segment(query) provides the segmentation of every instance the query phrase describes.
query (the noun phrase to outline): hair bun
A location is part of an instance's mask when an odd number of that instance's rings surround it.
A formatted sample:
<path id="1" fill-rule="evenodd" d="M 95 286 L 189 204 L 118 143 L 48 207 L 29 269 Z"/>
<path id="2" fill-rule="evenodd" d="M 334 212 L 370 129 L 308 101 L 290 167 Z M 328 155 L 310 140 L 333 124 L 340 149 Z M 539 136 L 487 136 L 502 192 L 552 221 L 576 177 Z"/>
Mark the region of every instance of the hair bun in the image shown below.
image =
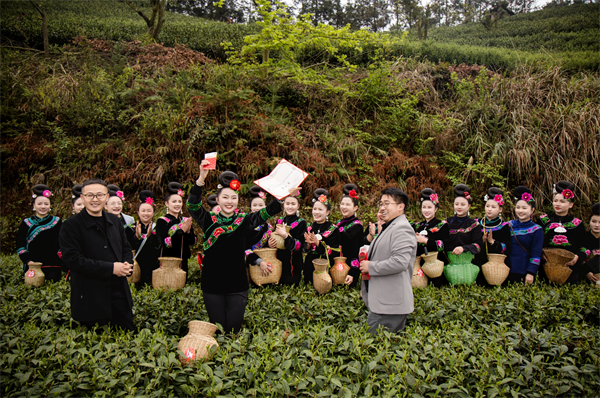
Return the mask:
<path id="1" fill-rule="evenodd" d="M 595 215 L 600 216 L 600 202 L 596 203 L 592 206 L 592 215 Z"/>
<path id="2" fill-rule="evenodd" d="M 239 182 L 239 178 L 237 174 L 231 171 L 225 171 L 219 175 L 218 180 L 220 184 L 223 188 L 229 188 L 230 184 L 233 180 L 238 180 Z"/>
<path id="3" fill-rule="evenodd" d="M 490 199 L 492 199 L 497 195 L 503 195 L 503 191 L 499 188 L 495 187 L 490 187 L 487 191 L 487 195 L 488 195 Z"/>
<path id="4" fill-rule="evenodd" d="M 420 196 L 421 201 L 431 201 L 431 195 L 435 195 L 436 193 L 433 189 L 429 188 L 426 188 L 421 191 Z"/>
<path id="5" fill-rule="evenodd" d="M 169 182 L 167 186 L 167 191 L 171 194 L 176 194 L 179 192 L 177 191 L 183 190 L 183 186 L 178 182 Z"/>
<path id="6" fill-rule="evenodd" d="M 72 187 L 72 194 L 74 198 L 79 198 L 82 193 L 82 185 L 80 184 L 78 184 Z"/>
<path id="7" fill-rule="evenodd" d="M 117 192 L 122 190 L 116 185 L 114 184 L 111 184 L 107 185 L 108 192 L 110 197 L 115 196 L 117 196 Z"/>
<path id="8" fill-rule="evenodd" d="M 328 198 L 329 198 L 329 194 L 327 190 L 323 188 L 318 188 L 314 191 L 313 196 L 313 197 L 316 201 L 317 200 L 323 195 Z"/>
<path id="9" fill-rule="evenodd" d="M 208 196 L 206 200 L 207 203 L 211 208 L 218 205 L 218 204 L 216 200 L 217 196 L 216 194 L 212 194 Z"/>
<path id="10" fill-rule="evenodd" d="M 253 199 L 259 197 L 260 197 L 261 193 L 265 194 L 264 190 L 263 189 L 256 185 L 254 185 L 249 189 L 249 193 L 252 198 Z"/>
<path id="11" fill-rule="evenodd" d="M 470 204 L 472 200 L 471 197 L 471 191 L 470 187 L 464 184 L 459 184 L 454 187 L 454 194 L 455 198 L 459 197 L 463 197 L 469 201 Z"/>
<path id="12" fill-rule="evenodd" d="M 152 199 L 152 202 L 156 201 L 156 198 L 152 191 L 148 190 L 141 190 L 139 194 L 139 199 L 141 203 L 147 202 L 148 197 L 149 198 Z"/>
<path id="13" fill-rule="evenodd" d="M 354 190 L 356 193 L 357 195 L 358 193 L 358 188 L 355 184 L 349 183 L 345 185 L 344 184 L 343 191 L 344 195 L 349 195 L 350 191 Z"/>
<path id="14" fill-rule="evenodd" d="M 572 192 L 576 191 L 575 190 L 575 185 L 569 181 L 563 180 L 561 180 L 554 184 L 554 189 L 553 187 L 554 194 L 561 193 L 566 189 L 570 190 Z"/>
<path id="15" fill-rule="evenodd" d="M 31 188 L 33 193 L 34 194 L 38 196 L 45 196 L 42 194 L 46 191 L 50 191 L 50 189 L 47 185 L 43 184 L 37 184 Z"/>

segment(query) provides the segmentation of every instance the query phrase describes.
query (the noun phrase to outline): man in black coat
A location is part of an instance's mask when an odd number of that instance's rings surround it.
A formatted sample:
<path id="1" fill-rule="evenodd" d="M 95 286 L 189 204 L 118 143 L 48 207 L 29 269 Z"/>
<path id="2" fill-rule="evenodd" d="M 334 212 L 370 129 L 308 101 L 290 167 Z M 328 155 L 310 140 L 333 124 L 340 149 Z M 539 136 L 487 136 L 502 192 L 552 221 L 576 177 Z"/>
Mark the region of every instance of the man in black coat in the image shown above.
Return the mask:
<path id="1" fill-rule="evenodd" d="M 71 311 L 73 319 L 91 327 L 97 324 L 117 326 L 126 330 L 134 331 L 132 308 L 133 304 L 131 294 L 126 277 L 131 273 L 133 260 L 132 250 L 127 240 L 123 226 L 117 216 L 102 211 L 109 197 L 106 183 L 99 179 L 91 179 L 83 184 L 81 197 L 86 209 L 66 220 L 59 234 L 59 244 L 62 251 L 62 260 L 71 272 Z"/>

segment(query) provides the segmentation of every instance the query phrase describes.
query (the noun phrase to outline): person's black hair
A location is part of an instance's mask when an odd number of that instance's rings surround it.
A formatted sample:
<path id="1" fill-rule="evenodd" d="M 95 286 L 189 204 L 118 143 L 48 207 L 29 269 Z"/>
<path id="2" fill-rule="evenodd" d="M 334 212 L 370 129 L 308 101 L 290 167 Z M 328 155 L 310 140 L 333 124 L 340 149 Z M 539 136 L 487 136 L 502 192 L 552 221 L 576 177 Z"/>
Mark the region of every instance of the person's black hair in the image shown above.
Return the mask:
<path id="1" fill-rule="evenodd" d="M 108 185 L 107 185 L 109 196 L 110 197 L 117 196 L 117 192 L 122 190 L 116 185 L 114 184 L 110 184 Z"/>
<path id="2" fill-rule="evenodd" d="M 494 187 L 490 187 L 487 191 L 486 196 L 487 194 L 487 200 L 494 200 L 495 196 L 498 195 L 504 196 L 503 192 L 500 188 Z M 500 204 L 498 205 L 501 207 L 502 207 Z"/>
<path id="3" fill-rule="evenodd" d="M 454 198 L 462 197 L 466 199 L 470 205 L 472 203 L 472 199 L 471 194 L 470 196 L 471 191 L 470 187 L 464 184 L 459 184 L 454 187 Z"/>
<path id="4" fill-rule="evenodd" d="M 183 186 L 178 182 L 169 182 L 167 186 L 167 192 L 168 192 L 165 198 L 165 202 L 168 202 L 171 196 L 177 194 L 179 190 L 183 190 Z"/>
<path id="5" fill-rule="evenodd" d="M 421 204 L 426 201 L 431 201 L 437 209 L 439 206 L 439 198 L 436 202 L 432 202 L 431 195 L 435 195 L 436 193 L 433 189 L 429 188 L 426 188 L 421 191 L 420 196 Z"/>
<path id="6" fill-rule="evenodd" d="M 390 187 L 386 188 L 381 191 L 382 195 L 387 195 L 393 198 L 393 200 L 397 203 L 404 203 L 405 207 L 405 209 L 408 207 L 409 203 L 409 199 L 407 194 L 403 192 L 400 188 L 393 187 Z"/>
<path id="7" fill-rule="evenodd" d="M 230 187 L 230 183 L 234 180 L 238 180 L 239 182 L 239 176 L 235 173 L 231 171 L 225 171 L 219 175 L 218 180 L 221 187 L 219 188 L 218 189 L 216 194 L 217 196 L 218 197 L 224 188 L 228 188 Z"/>
<path id="8" fill-rule="evenodd" d="M 218 205 L 217 201 L 216 200 L 217 196 L 216 194 L 212 194 L 208 196 L 206 200 L 207 204 L 209 205 L 211 209 Z"/>
<path id="9" fill-rule="evenodd" d="M 36 184 L 36 185 L 32 187 L 32 191 L 35 196 L 36 194 L 36 198 L 33 198 L 33 202 L 35 203 L 35 201 L 37 198 L 38 197 L 44 197 L 43 194 L 44 191 L 50 191 L 50 189 L 47 185 L 43 184 Z M 50 200 L 49 196 L 47 199 Z"/>
<path id="10" fill-rule="evenodd" d="M 569 189 L 574 195 L 575 191 L 575 186 L 572 182 L 564 180 L 562 180 L 553 185 L 553 196 L 557 194 L 562 194 L 564 190 Z M 571 202 L 573 198 L 569 198 Z"/>
<path id="11" fill-rule="evenodd" d="M 96 178 L 92 178 L 85 181 L 82 185 L 82 189 L 87 186 L 96 184 L 101 185 L 108 188 L 108 186 L 106 182 L 104 180 Z"/>
<path id="12" fill-rule="evenodd" d="M 600 202 L 599 202 L 592 205 L 591 210 L 590 220 L 591 220 L 592 216 L 597 215 L 595 216 L 600 216 Z"/>
<path id="13" fill-rule="evenodd" d="M 78 184 L 72 187 L 72 204 L 74 207 L 75 202 L 80 198 L 82 191 L 82 185 L 80 184 Z"/>
<path id="14" fill-rule="evenodd" d="M 346 184 L 343 188 L 343 194 L 342 199 L 345 198 L 350 198 L 353 202 L 355 206 L 359 206 L 358 193 L 358 187 L 354 184 L 348 183 L 350 184 Z M 354 190 L 357 196 L 358 197 L 354 198 L 350 196 L 350 192 L 352 191 Z"/>
<path id="15" fill-rule="evenodd" d="M 329 199 L 329 194 L 327 190 L 323 188 L 318 188 L 314 191 L 313 196 L 313 202 L 316 203 L 318 202 L 326 206 L 327 210 L 331 212 L 331 203 Z M 319 199 L 322 195 L 326 197 L 327 199 L 325 203 L 321 202 Z"/>
<path id="16" fill-rule="evenodd" d="M 153 203 L 151 205 L 154 209 L 156 202 L 156 198 L 152 191 L 148 190 L 141 190 L 139 194 L 139 198 L 140 202 L 137 207 L 138 211 L 142 204 L 147 203 L 146 200 L 151 197 Z"/>

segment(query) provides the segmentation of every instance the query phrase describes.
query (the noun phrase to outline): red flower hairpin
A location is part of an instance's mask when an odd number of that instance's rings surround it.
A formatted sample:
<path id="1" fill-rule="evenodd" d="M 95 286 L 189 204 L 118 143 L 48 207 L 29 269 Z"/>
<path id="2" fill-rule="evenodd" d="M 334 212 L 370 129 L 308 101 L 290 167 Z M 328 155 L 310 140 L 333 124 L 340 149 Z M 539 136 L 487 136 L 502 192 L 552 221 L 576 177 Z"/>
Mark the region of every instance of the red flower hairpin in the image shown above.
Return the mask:
<path id="1" fill-rule="evenodd" d="M 574 193 L 569 189 L 564 189 L 562 192 L 563 197 L 568 200 L 574 198 Z"/>
<path id="2" fill-rule="evenodd" d="M 532 199 L 532 195 L 526 192 L 524 194 L 523 192 L 521 199 L 529 203 Z"/>
<path id="3" fill-rule="evenodd" d="M 500 207 L 504 205 L 503 196 L 499 194 L 497 194 L 496 196 L 495 194 L 494 201 L 496 201 Z"/>
<path id="4" fill-rule="evenodd" d="M 438 195 L 434 193 L 435 194 L 431 194 L 429 198 L 432 202 L 433 203 L 435 204 L 439 203 L 438 196 Z"/>
<path id="5" fill-rule="evenodd" d="M 146 203 L 150 205 L 153 205 L 154 201 L 153 198 L 149 197 L 148 196 L 145 200 L 145 204 Z"/>
<path id="6" fill-rule="evenodd" d="M 324 195 L 320 195 L 318 199 L 321 203 L 326 203 L 327 201 L 327 197 Z"/>
<path id="7" fill-rule="evenodd" d="M 259 197 L 264 200 L 265 198 L 266 200 L 266 194 L 262 191 L 261 190 L 258 194 Z"/>
<path id="8" fill-rule="evenodd" d="M 231 181 L 229 185 L 229 188 L 235 191 L 238 191 L 240 189 L 241 185 L 241 184 L 237 179 L 236 181 L 235 179 Z"/>
<path id="9" fill-rule="evenodd" d="M 116 194 L 117 198 L 118 196 L 122 201 L 124 198 L 124 193 L 121 191 L 117 191 Z"/>
<path id="10" fill-rule="evenodd" d="M 355 190 L 353 189 L 351 190 L 350 190 L 348 194 L 349 194 L 350 197 L 354 199 L 358 199 L 358 196 Z"/>
<path id="11" fill-rule="evenodd" d="M 183 198 L 184 194 L 184 191 L 180 189 L 177 191 L 177 195 L 182 196 Z"/>
<path id="12" fill-rule="evenodd" d="M 47 190 L 44 190 L 42 194 L 44 197 L 49 198 L 52 194 L 51 195 L 51 191 Z"/>
<path id="13" fill-rule="evenodd" d="M 468 192 L 464 192 L 464 198 L 468 200 L 471 199 L 470 193 Z"/>

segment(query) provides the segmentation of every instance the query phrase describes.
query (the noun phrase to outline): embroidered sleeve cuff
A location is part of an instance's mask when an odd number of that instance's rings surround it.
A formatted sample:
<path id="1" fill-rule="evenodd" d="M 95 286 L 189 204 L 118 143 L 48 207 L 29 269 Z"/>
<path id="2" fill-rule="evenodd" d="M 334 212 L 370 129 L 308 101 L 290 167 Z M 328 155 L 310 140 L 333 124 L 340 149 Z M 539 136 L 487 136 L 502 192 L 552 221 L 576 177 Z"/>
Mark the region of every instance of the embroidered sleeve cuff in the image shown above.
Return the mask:
<path id="1" fill-rule="evenodd" d="M 20 248 L 17 250 L 17 254 L 20 255 L 28 252 L 27 251 L 25 248 Z"/>
<path id="2" fill-rule="evenodd" d="M 477 251 L 477 253 L 481 252 L 480 246 L 476 243 L 473 245 L 476 247 Z"/>
<path id="3" fill-rule="evenodd" d="M 506 251 L 506 245 L 504 243 L 500 243 L 501 247 L 501 253 L 505 253 Z"/>
<path id="4" fill-rule="evenodd" d="M 540 258 L 532 258 L 528 261 L 533 264 L 538 265 L 540 264 Z"/>
<path id="5" fill-rule="evenodd" d="M 295 251 L 297 251 L 301 249 L 301 245 L 300 241 L 296 240 L 295 239 L 294 250 Z"/>
<path id="6" fill-rule="evenodd" d="M 260 211 L 260 215 L 261 217 L 264 221 L 268 221 L 272 216 L 269 215 L 266 208 L 262 208 Z"/>
<path id="7" fill-rule="evenodd" d="M 436 240 L 437 249 L 439 252 L 443 251 L 444 246 L 443 241 L 439 240 Z"/>

